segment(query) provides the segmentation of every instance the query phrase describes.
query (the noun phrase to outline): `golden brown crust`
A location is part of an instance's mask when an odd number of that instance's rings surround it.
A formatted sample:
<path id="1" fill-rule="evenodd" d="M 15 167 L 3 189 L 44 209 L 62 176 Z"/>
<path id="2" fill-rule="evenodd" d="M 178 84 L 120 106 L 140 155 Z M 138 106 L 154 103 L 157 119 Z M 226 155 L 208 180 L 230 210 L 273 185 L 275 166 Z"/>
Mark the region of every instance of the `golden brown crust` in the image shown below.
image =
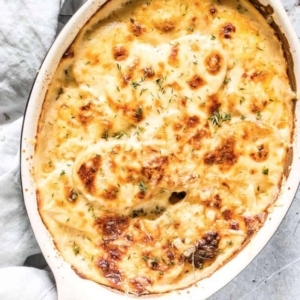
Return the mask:
<path id="1" fill-rule="evenodd" d="M 131 2 L 109 1 L 86 25 L 64 55 L 47 93 L 39 123 L 35 160 L 35 174 L 39 212 L 60 253 L 71 264 L 78 275 L 122 291 L 136 294 L 161 293 L 186 287 L 210 275 L 240 251 L 263 224 L 269 208 L 277 198 L 291 137 L 293 118 L 291 101 L 293 97 L 286 72 L 286 63 L 279 43 L 269 25 L 248 1 L 226 0 L 180 1 L 138 1 Z M 119 6 L 111 15 L 114 6 Z"/>

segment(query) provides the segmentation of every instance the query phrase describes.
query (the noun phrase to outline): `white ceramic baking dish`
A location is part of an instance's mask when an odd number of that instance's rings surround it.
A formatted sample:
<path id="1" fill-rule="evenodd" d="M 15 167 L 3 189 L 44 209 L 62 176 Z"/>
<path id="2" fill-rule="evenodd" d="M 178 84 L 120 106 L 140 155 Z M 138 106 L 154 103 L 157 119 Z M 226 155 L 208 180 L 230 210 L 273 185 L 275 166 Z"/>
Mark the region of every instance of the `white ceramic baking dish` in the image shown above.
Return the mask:
<path id="1" fill-rule="evenodd" d="M 100 6 L 104 4 L 106 0 L 88 0 L 79 10 L 68 23 L 57 38 L 47 55 L 39 71 L 29 99 L 24 120 L 21 142 L 21 177 L 24 197 L 27 210 L 36 238 L 45 257 L 54 274 L 56 280 L 59 300 L 87 300 L 102 299 L 121 300 L 132 299 L 132 297 L 109 289 L 91 281 L 80 278 L 72 269 L 70 265 L 64 261 L 56 249 L 49 233 L 45 227 L 38 212 L 35 186 L 32 177 L 33 160 L 38 120 L 47 88 L 62 56 L 74 39 L 81 28 Z M 289 174 L 280 196 L 264 225 L 247 246 L 233 259 L 210 277 L 185 290 L 162 295 L 146 296 L 150 299 L 173 300 L 179 299 L 196 300 L 206 299 L 230 281 L 252 261 L 270 239 L 283 219 L 296 193 L 300 178 L 300 102 L 298 101 L 295 108 L 296 113 L 293 149 L 293 157 Z M 270 12 L 270 8 L 275 9 L 269 18 L 273 18 L 282 34 L 281 39 L 287 38 L 290 49 L 287 53 L 290 67 L 290 73 L 295 75 L 294 84 L 299 94 L 300 88 L 300 48 L 298 39 L 291 25 L 281 2 L 277 0 L 261 0 L 259 5 L 257 0 L 252 0 L 256 5 L 260 7 L 267 16 Z"/>

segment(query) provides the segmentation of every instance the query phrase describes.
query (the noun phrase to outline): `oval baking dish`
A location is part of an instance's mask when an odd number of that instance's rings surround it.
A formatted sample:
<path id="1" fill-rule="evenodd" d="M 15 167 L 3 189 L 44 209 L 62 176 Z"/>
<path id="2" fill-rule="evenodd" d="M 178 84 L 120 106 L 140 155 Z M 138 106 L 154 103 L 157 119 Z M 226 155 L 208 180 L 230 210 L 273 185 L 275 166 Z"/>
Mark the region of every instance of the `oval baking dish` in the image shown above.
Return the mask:
<path id="1" fill-rule="evenodd" d="M 41 218 L 38 209 L 37 189 L 33 176 L 33 159 L 35 155 L 36 143 L 39 121 L 45 97 L 52 79 L 63 56 L 67 54 L 70 46 L 80 31 L 90 19 L 107 1 L 98 0 L 94 1 L 87 1 L 71 19 L 59 35 L 49 51 L 40 69 L 36 79 L 27 105 L 23 126 L 21 142 L 21 179 L 26 208 L 34 233 L 42 251 L 56 279 L 59 300 L 92 300 L 101 297 L 109 299 L 132 299 L 132 295 L 125 294 L 80 277 L 74 270 L 71 265 L 64 260 L 56 248 L 52 237 Z M 295 101 L 295 116 L 292 151 L 290 156 L 290 163 L 285 173 L 286 177 L 281 188 L 280 194 L 267 219 L 264 224 L 255 235 L 251 237 L 249 243 L 234 257 L 210 276 L 187 288 L 163 294 L 140 296 L 149 299 L 188 299 L 193 300 L 205 299 L 217 291 L 230 281 L 250 263 L 270 239 L 283 219 L 292 202 L 300 180 L 300 138 L 299 134 L 300 126 L 300 103 Z M 290 83 L 295 92 L 300 90 L 300 48 L 298 39 L 293 30 L 282 4 L 276 0 L 263 1 L 251 0 L 254 5 L 274 29 L 283 46 L 285 57 L 289 67 L 288 72 Z"/>

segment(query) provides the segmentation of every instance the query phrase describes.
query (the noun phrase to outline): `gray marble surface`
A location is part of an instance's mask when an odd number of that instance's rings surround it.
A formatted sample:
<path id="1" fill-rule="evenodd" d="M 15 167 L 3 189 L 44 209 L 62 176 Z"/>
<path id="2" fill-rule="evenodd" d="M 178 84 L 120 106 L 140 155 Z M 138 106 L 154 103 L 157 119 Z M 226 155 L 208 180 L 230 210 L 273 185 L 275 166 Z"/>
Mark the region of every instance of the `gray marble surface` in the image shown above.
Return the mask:
<path id="1" fill-rule="evenodd" d="M 300 189 L 299 187 L 295 198 L 286 216 L 278 229 L 272 238 L 266 246 L 260 253 L 239 275 L 223 288 L 207 300 L 300 300 Z M 282 0 L 282 1 L 298 37 L 300 40 L 300 0 Z M 72 5 L 64 5 L 60 18 L 61 26 L 69 17 L 85 0 L 71 0 L 73 1 L 64 0 Z"/>
<path id="2" fill-rule="evenodd" d="M 233 280 L 222 289 L 207 300 L 300 300 L 300 189 L 299 187 L 295 198 L 285 218 L 272 238 L 266 246 L 254 260 Z M 282 0 L 282 2 L 299 39 L 300 39 L 300 0 Z"/>

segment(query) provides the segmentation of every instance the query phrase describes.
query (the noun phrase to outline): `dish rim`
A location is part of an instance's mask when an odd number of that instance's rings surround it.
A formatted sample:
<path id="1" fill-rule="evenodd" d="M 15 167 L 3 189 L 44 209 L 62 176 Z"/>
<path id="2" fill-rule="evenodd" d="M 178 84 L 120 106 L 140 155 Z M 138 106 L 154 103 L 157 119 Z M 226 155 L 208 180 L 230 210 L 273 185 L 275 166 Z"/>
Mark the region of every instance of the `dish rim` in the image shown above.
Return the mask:
<path id="1" fill-rule="evenodd" d="M 34 81 L 26 106 L 22 127 L 20 149 L 21 186 L 27 212 L 37 241 L 55 277 L 58 290 L 58 299 L 65 300 L 79 300 L 83 299 L 92 300 L 98 299 L 97 295 L 106 296 L 113 300 L 132 299 L 132 296 L 107 288 L 92 281 L 80 278 L 60 255 L 54 244 L 51 236 L 42 221 L 37 208 L 36 191 L 31 173 L 33 166 L 34 143 L 38 122 L 46 91 L 62 55 L 73 41 L 80 30 L 101 5 L 105 4 L 107 0 L 87 0 L 73 16 L 62 30 L 50 48 Z M 228 283 L 250 264 L 267 244 L 283 220 L 295 196 L 300 180 L 300 176 L 297 172 L 300 168 L 300 104 L 297 100 L 295 108 L 295 125 L 293 147 L 294 155 L 289 176 L 286 183 L 283 187 L 271 213 L 263 226 L 255 235 L 240 253 L 209 277 L 202 280 L 189 288 L 182 290 L 160 295 L 152 295 L 138 298 L 160 299 L 164 300 L 175 299 L 199 300 L 208 298 Z M 265 5 L 270 4 L 275 12 L 274 19 L 288 39 L 294 61 L 294 73 L 296 77 L 297 91 L 300 92 L 300 44 L 288 17 L 281 2 L 277 0 L 263 0 L 259 2 Z"/>

